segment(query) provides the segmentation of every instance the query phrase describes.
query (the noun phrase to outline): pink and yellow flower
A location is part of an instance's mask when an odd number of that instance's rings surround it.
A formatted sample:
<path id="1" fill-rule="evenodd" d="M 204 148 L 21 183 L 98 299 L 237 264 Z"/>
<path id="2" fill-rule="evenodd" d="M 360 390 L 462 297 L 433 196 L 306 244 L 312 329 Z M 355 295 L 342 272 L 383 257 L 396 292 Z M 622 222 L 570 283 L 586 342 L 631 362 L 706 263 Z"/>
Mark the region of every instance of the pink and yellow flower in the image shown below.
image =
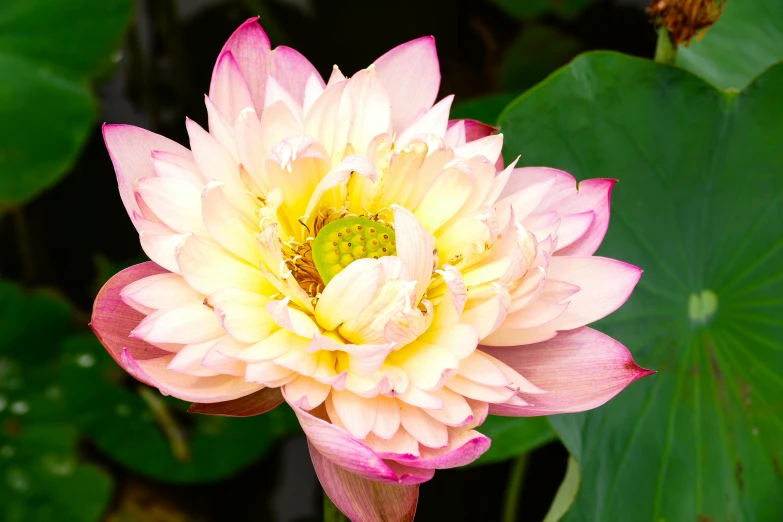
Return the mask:
<path id="1" fill-rule="evenodd" d="M 603 404 L 631 382 L 650 373 L 636 365 L 626 347 L 586 325 L 614 311 L 628 298 L 642 271 L 620 261 L 593 256 L 607 229 L 612 179 L 593 179 L 577 184 L 568 173 L 548 168 L 502 168 L 502 136 L 492 127 L 470 120 L 449 120 L 451 95 L 435 103 L 441 77 L 433 37 L 421 38 L 399 46 L 347 79 L 336 66 L 326 84 L 305 57 L 289 47 L 272 48 L 262 28 L 251 18 L 232 35 L 217 60 L 206 102 L 209 131 L 188 119 L 189 148 L 134 126 L 104 125 L 104 137 L 116 171 L 121 197 L 150 261 L 115 274 L 96 298 L 92 326 L 109 352 L 136 379 L 193 404 L 192 411 L 221 415 L 255 415 L 288 402 L 307 435 L 316 472 L 330 497 L 352 520 L 377 520 L 380 501 L 387 516 L 412 517 L 420 483 L 432 478 L 435 470 L 469 464 L 488 449 L 490 440 L 476 430 L 488 415 L 531 416 L 581 411 Z"/>

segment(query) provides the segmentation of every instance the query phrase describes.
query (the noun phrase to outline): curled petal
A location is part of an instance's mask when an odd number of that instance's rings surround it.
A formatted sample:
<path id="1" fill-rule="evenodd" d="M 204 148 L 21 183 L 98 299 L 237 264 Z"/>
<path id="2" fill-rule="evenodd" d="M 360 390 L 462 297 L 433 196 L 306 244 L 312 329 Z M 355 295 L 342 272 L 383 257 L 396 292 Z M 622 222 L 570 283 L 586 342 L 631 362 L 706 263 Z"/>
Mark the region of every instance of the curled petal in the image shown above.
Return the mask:
<path id="1" fill-rule="evenodd" d="M 366 522 L 383 522 L 388 521 L 413 522 L 418 500 L 419 487 L 416 482 L 408 479 L 412 485 L 383 484 L 371 481 L 358 475 L 351 473 L 337 465 L 321 454 L 313 443 L 309 442 L 310 453 L 319 481 L 331 500 L 350 520 Z M 419 482 L 426 480 L 427 474 L 418 474 Z M 399 465 L 398 470 L 403 474 L 404 467 Z M 409 472 L 410 476 L 416 472 Z"/>
<path id="2" fill-rule="evenodd" d="M 471 430 L 459 431 L 451 430 L 447 448 L 436 450 L 423 447 L 420 455 L 417 459 L 404 460 L 405 464 L 412 467 L 431 469 L 445 469 L 463 466 L 469 464 L 477 459 L 490 448 L 491 442 L 489 438 L 478 432 Z"/>
<path id="3" fill-rule="evenodd" d="M 346 430 L 323 420 L 301 409 L 283 391 L 283 395 L 296 414 L 303 429 L 311 444 L 324 458 L 351 473 L 373 481 L 395 484 L 400 484 L 401 478 L 393 469 L 370 448 L 355 438 Z"/>

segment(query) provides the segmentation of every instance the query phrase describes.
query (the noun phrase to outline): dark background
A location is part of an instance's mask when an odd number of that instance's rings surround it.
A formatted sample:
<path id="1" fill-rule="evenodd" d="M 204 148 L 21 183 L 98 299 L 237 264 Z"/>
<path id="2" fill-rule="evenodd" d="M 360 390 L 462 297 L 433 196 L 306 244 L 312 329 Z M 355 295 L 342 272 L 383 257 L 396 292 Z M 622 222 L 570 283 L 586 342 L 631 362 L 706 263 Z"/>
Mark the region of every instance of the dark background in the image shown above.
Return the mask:
<path id="1" fill-rule="evenodd" d="M 347 76 L 364 67 L 391 48 L 407 40 L 431 33 L 436 38 L 443 78 L 440 95 L 456 94 L 455 104 L 474 98 L 497 93 L 519 94 L 581 51 L 606 48 L 649 58 L 655 49 L 655 34 L 639 2 L 596 1 L 573 16 L 548 11 L 531 20 L 519 20 L 484 0 L 398 0 L 394 2 L 292 0 L 275 2 L 212 0 L 191 1 L 141 0 L 127 32 L 115 67 L 108 69 L 97 85 L 101 121 L 138 125 L 187 144 L 184 121 L 186 115 L 206 126 L 204 99 L 214 62 L 225 40 L 246 18 L 259 14 L 273 45 L 287 44 L 306 55 L 326 79 L 336 62 Z M 119 199 L 112 167 L 97 124 L 73 172 L 23 208 L 24 220 L 0 220 L 0 275 L 33 286 L 45 286 L 67 297 L 87 316 L 100 283 L 118 269 L 144 259 L 134 230 Z M 200 485 L 165 485 L 127 471 L 84 442 L 84 454 L 111 470 L 117 482 L 114 507 L 130 502 L 140 505 L 145 515 L 135 518 L 109 516 L 109 520 L 148 520 L 152 521 L 209 520 L 320 520 L 320 494 L 302 436 L 288 440 L 257 463 L 222 482 Z M 510 462 L 438 473 L 435 479 L 422 486 L 417 520 L 500 520 Z M 517 520 L 542 521 L 564 473 L 567 455 L 559 441 L 534 451 L 528 464 Z M 506 73 L 517 56 L 511 48 L 525 45 L 514 75 Z M 524 44 L 517 43 L 524 34 L 537 35 Z"/>

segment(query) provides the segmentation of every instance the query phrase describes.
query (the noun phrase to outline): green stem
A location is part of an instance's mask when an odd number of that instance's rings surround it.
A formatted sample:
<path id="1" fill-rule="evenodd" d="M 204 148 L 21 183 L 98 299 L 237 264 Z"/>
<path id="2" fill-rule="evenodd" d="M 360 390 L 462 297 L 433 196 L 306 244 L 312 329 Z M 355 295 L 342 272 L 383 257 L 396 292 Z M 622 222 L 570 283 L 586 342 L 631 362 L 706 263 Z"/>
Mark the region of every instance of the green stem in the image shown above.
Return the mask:
<path id="1" fill-rule="evenodd" d="M 324 490 L 323 495 L 323 518 L 324 522 L 349 522 L 343 513 L 335 506 Z"/>
<path id="2" fill-rule="evenodd" d="M 507 487 L 503 511 L 502 522 L 514 522 L 517 518 L 517 510 L 519 498 L 522 488 L 524 476 L 528 460 L 528 454 L 524 453 L 517 457 L 512 466 Z"/>
<path id="3" fill-rule="evenodd" d="M 657 31 L 658 33 L 658 37 L 656 47 L 654 60 L 659 63 L 670 65 L 675 65 L 677 49 L 673 44 L 669 35 L 668 29 L 664 26 L 660 26 Z"/>
<path id="4" fill-rule="evenodd" d="M 190 450 L 184 435 L 180 427 L 159 394 L 144 386 L 140 386 L 138 392 L 140 396 L 150 409 L 156 421 L 168 440 L 174 456 L 179 462 L 188 462 L 190 458 Z"/>

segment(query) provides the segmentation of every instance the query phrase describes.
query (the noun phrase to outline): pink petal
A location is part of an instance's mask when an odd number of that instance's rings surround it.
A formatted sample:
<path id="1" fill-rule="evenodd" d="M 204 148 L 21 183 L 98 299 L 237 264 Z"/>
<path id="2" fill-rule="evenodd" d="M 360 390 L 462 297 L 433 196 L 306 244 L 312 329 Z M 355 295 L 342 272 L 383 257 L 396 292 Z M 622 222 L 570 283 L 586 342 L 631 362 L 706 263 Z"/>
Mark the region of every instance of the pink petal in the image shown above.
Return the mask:
<path id="1" fill-rule="evenodd" d="M 471 430 L 465 430 L 459 433 L 451 429 L 448 447 L 441 450 L 434 450 L 421 446 L 421 456 L 413 460 L 404 459 L 405 464 L 412 467 L 418 467 L 428 469 L 445 469 L 463 466 L 473 462 L 489 449 L 491 442 L 489 438 L 478 432 Z"/>
<path id="2" fill-rule="evenodd" d="M 593 255 L 600 245 L 607 231 L 610 217 L 610 195 L 617 180 L 609 179 L 588 179 L 579 183 L 578 194 L 560 203 L 557 209 L 565 214 L 574 214 L 589 211 L 594 212 L 595 218 L 592 224 L 580 238 L 571 244 L 558 250 L 556 255 L 581 256 Z"/>
<path id="3" fill-rule="evenodd" d="M 473 119 L 466 119 L 462 120 L 449 120 L 449 128 L 460 122 L 463 125 L 465 137 L 465 142 L 468 143 L 488 136 L 501 129 L 498 127 L 489 125 Z M 504 161 L 502 155 L 497 158 L 495 164 L 495 168 L 498 172 L 504 170 Z"/>
<path id="4" fill-rule="evenodd" d="M 214 69 L 210 91 L 210 98 L 225 117 L 232 126 L 243 109 L 249 107 L 254 109 L 254 103 L 249 87 L 237 62 L 232 52 L 229 50 L 224 52 L 219 56 Z M 212 122 L 209 129 L 214 132 Z"/>
<path id="5" fill-rule="evenodd" d="M 98 338 L 109 353 L 118 363 L 124 367 L 121 356 L 123 350 L 128 349 L 132 354 L 134 358 L 140 360 L 149 359 L 170 354 L 141 340 L 130 338 L 130 332 L 144 319 L 145 315 L 133 309 L 124 302 L 120 294 L 123 288 L 136 281 L 154 275 L 169 273 L 153 262 L 147 262 L 127 268 L 114 276 L 100 289 L 95 301 L 90 325 Z"/>
<path id="6" fill-rule="evenodd" d="M 628 349 L 620 343 L 598 331 L 585 327 L 559 334 L 555 338 L 541 343 L 515 347 L 481 347 L 482 350 L 507 364 L 537 386 L 549 393 L 523 396 L 529 406 L 514 406 L 506 404 L 493 404 L 489 406 L 491 414 L 507 416 L 535 416 L 584 411 L 600 406 L 613 397 L 632 382 L 655 372 L 638 367 Z"/>
<path id="7" fill-rule="evenodd" d="M 432 476 L 411 471 L 406 467 L 396 467 L 385 461 L 369 447 L 354 437 L 344 429 L 325 421 L 298 407 L 283 393 L 284 397 L 294 411 L 314 450 L 327 460 L 351 473 L 372 481 L 396 485 L 405 484 L 414 484 L 429 480 Z"/>
<path id="8" fill-rule="evenodd" d="M 418 485 L 406 485 L 380 484 L 351 473 L 335 464 L 321 454 L 311 442 L 309 445 L 311 457 L 318 477 L 325 491 L 334 504 L 352 521 L 360 522 L 413 522 L 418 500 L 419 489 Z"/>
<path id="9" fill-rule="evenodd" d="M 433 105 L 437 96 L 440 84 L 440 73 L 435 41 L 432 35 L 407 42 L 394 48 L 375 61 L 375 67 L 389 95 L 393 111 L 392 118 L 393 127 L 398 133 L 406 128 Z"/>
<path id="10" fill-rule="evenodd" d="M 573 257 L 553 256 L 550 261 L 546 276 L 551 280 L 558 280 L 578 286 L 579 290 L 569 300 L 567 309 L 555 319 L 545 325 L 555 330 L 568 330 L 589 324 L 604 317 L 617 309 L 627 300 L 641 276 L 642 270 L 635 266 L 614 259 L 599 257 Z"/>
<path id="11" fill-rule="evenodd" d="M 301 425 L 312 445 L 327 459 L 350 472 L 370 480 L 398 484 L 398 476 L 373 450 L 352 436 L 345 430 L 314 416 L 287 400 L 297 416 Z"/>
<path id="12" fill-rule="evenodd" d="M 470 142 L 490 135 L 500 130 L 500 128 L 495 126 L 489 125 L 473 119 L 467 119 L 463 120 L 465 128 L 466 142 Z"/>
<path id="13" fill-rule="evenodd" d="M 153 164 L 153 151 L 165 152 L 175 156 L 183 157 L 183 162 L 192 162 L 192 155 L 190 151 L 172 140 L 140 128 L 128 125 L 114 125 L 104 124 L 102 128 L 103 136 L 116 173 L 121 199 L 130 217 L 137 229 L 139 228 L 135 214 L 144 215 L 135 199 L 135 180 L 156 175 Z"/>
<path id="14" fill-rule="evenodd" d="M 310 76 L 314 75 L 323 90 L 325 85 L 320 75 L 315 68 L 301 53 L 287 46 L 279 46 L 270 53 L 268 59 L 268 73 L 302 106 L 305 96 L 305 89 Z"/>
<path id="15" fill-rule="evenodd" d="M 269 39 L 257 21 L 258 16 L 247 20 L 236 30 L 224 45 L 219 57 L 223 56 L 226 51 L 230 51 L 239 67 L 258 113 L 264 108 L 264 100 L 267 71 L 267 57 L 271 50 Z M 231 97 L 230 93 L 221 90 L 221 84 L 216 80 L 218 67 L 220 61 L 220 57 L 213 71 L 213 77 L 210 87 L 209 96 L 222 108 L 222 101 Z"/>
<path id="16" fill-rule="evenodd" d="M 279 388 L 264 388 L 256 392 L 234 400 L 216 403 L 193 403 L 187 411 L 193 413 L 222 416 L 239 417 L 254 416 L 268 412 L 284 402 L 282 395 Z"/>
<path id="17" fill-rule="evenodd" d="M 542 213 L 556 211 L 560 216 L 564 216 L 592 211 L 595 215 L 593 222 L 580 238 L 559 250 L 558 255 L 569 255 L 588 256 L 595 252 L 602 241 L 608 227 L 610 210 L 609 198 L 616 180 L 608 179 L 591 179 L 580 182 L 577 187 L 576 180 L 569 174 L 560 170 L 542 167 L 527 167 L 515 170 L 501 196 L 502 198 L 517 193 L 516 200 L 535 187 L 547 187 L 546 195 L 536 198 L 537 203 L 534 213 Z M 518 217 L 523 218 L 527 216 L 514 206 Z"/>

